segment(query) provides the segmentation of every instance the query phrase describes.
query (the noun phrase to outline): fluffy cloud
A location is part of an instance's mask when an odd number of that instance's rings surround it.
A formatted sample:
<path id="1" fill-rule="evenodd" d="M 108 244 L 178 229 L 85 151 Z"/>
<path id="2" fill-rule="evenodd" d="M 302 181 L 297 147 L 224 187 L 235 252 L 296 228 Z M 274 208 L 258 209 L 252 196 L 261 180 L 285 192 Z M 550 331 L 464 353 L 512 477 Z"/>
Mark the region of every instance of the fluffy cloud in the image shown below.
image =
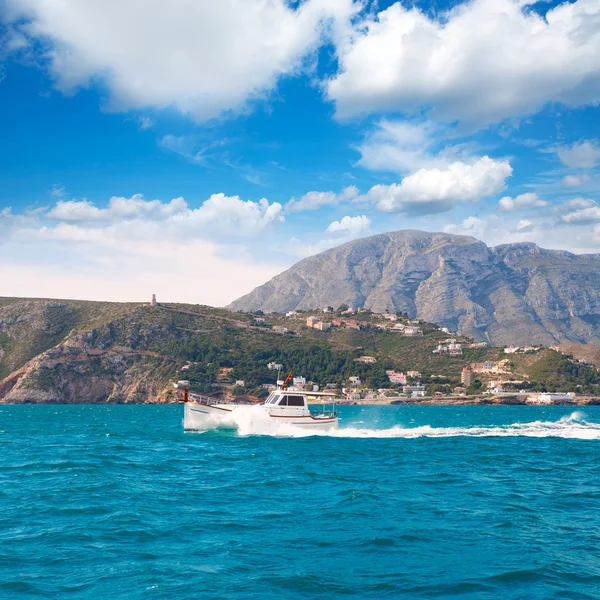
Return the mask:
<path id="1" fill-rule="evenodd" d="M 76 201 L 78 200 L 60 201 L 46 214 L 49 219 L 72 222 L 104 222 L 142 218 L 153 220 L 163 220 L 189 210 L 187 204 L 183 198 L 177 198 L 166 204 L 158 200 L 145 201 L 139 193 L 130 198 L 118 197 L 112 197 L 107 208 L 98 208 L 92 203 L 86 200 Z"/>
<path id="2" fill-rule="evenodd" d="M 475 216 L 471 216 L 464 219 L 460 224 L 448 224 L 443 227 L 443 232 L 463 235 L 469 235 L 480 236 L 482 233 L 486 225 L 486 221 Z"/>
<path id="3" fill-rule="evenodd" d="M 600 163 L 600 147 L 595 140 L 587 140 L 582 142 L 560 148 L 558 151 L 558 155 L 562 163 L 566 166 L 572 168 L 577 168 L 586 169 L 593 168 Z"/>
<path id="4" fill-rule="evenodd" d="M 508 212 L 525 209 L 550 206 L 550 202 L 542 200 L 534 193 L 526 193 L 517 196 L 514 198 L 508 196 L 504 197 L 499 201 L 498 205 L 501 210 Z"/>
<path id="5" fill-rule="evenodd" d="M 600 0 L 578 0 L 574 3 L 564 2 L 541 16 L 529 8 L 524 0 L 475 0 L 462 3 L 437 17 L 432 17 L 416 8 L 397 3 L 357 26 L 354 37 L 338 47 L 340 72 L 328 82 L 327 96 L 336 102 L 338 116 L 345 117 L 366 113 L 392 111 L 413 112 L 430 108 L 439 119 L 480 124 L 499 121 L 507 117 L 533 113 L 550 100 L 576 106 L 598 102 L 600 64 L 597 58 L 600 53 Z"/>
<path id="6" fill-rule="evenodd" d="M 310 210 L 317 210 L 324 206 L 336 205 L 342 202 L 352 199 L 358 195 L 358 189 L 354 186 L 348 186 L 338 194 L 330 191 L 328 192 L 313 191 L 309 192 L 298 199 L 292 198 L 286 205 L 286 210 L 290 212 L 298 212 Z"/>
<path id="7" fill-rule="evenodd" d="M 18 36 L 32 47 L 41 41 L 46 46 L 45 58 L 59 89 L 67 93 L 89 85 L 96 79 L 101 79 L 110 92 L 110 108 L 118 110 L 173 107 L 201 121 L 227 110 L 241 110 L 250 98 L 261 97 L 275 86 L 280 76 L 298 71 L 305 57 L 319 46 L 333 23 L 336 34 L 341 34 L 341 28 L 356 8 L 350 0 L 308 0 L 295 9 L 283 0 L 177 0 L 173 3 L 156 0 L 102 0 L 6 0 L 6 16 L 12 23 L 12 38 Z"/>
<path id="8" fill-rule="evenodd" d="M 385 185 L 377 185 L 370 189 L 368 193 L 360 198 L 375 204 L 378 210 L 388 213 L 407 212 L 418 214 L 430 214 L 449 210 L 459 202 L 476 202 L 485 197 L 494 195 L 502 191 L 506 185 L 506 179 L 512 175 L 512 169 L 508 161 L 496 161 L 486 156 L 471 164 L 460 162 L 451 163 L 446 169 L 422 169 L 403 179 L 399 184 Z"/>
<path id="9" fill-rule="evenodd" d="M 524 219 L 526 220 L 520 220 L 517 224 L 516 228 L 515 229 L 517 233 L 520 233 L 532 231 L 534 227 L 534 224 L 529 220 Z"/>
<path id="10" fill-rule="evenodd" d="M 112 198 L 106 208 L 98 207 L 88 201 L 58 201 L 53 208 L 16 215 L 7 209 L 0 210 L 0 276 L 11 282 L 11 294 L 55 297 L 58 289 L 61 296 L 95 299 L 141 300 L 154 291 L 166 299 L 223 304 L 248 291 L 288 265 L 259 264 L 243 243 L 244 237 L 255 236 L 274 224 L 283 221 L 282 205 L 262 199 L 257 202 L 243 200 L 236 196 L 214 194 L 198 208 L 192 210 L 181 197 L 165 204 L 157 200 L 145 201 L 139 194 L 129 198 Z"/>
<path id="11" fill-rule="evenodd" d="M 565 176 L 562 180 L 562 185 L 568 188 L 579 187 L 588 183 L 593 179 L 587 174 L 581 174 L 579 175 L 569 175 Z"/>
<path id="12" fill-rule="evenodd" d="M 371 223 L 371 221 L 366 215 L 351 217 L 346 215 L 339 221 L 334 221 L 327 227 L 326 232 L 338 235 L 353 237 L 357 237 L 363 234 L 369 230 Z"/>
<path id="13" fill-rule="evenodd" d="M 94 224 L 111 223 L 119 225 L 131 221 L 140 221 L 144 227 L 161 220 L 160 228 L 164 231 L 178 230 L 206 237 L 234 229 L 240 232 L 250 233 L 261 230 L 270 225 L 284 220 L 281 203 L 270 203 L 264 198 L 258 202 L 245 201 L 236 196 L 228 196 L 221 193 L 214 194 L 197 209 L 190 209 L 183 198 L 177 198 L 167 203 L 156 200 L 147 201 L 138 193 L 131 198 L 113 197 L 106 208 L 99 208 L 87 200 L 60 201 L 44 216 L 48 219 L 61 222 Z M 211 229 L 203 231 L 199 228 L 211 225 Z M 63 227 L 62 231 L 75 231 Z"/>
<path id="14" fill-rule="evenodd" d="M 600 222 L 600 207 L 595 202 L 582 199 L 582 203 L 573 205 L 570 206 L 576 209 L 563 215 L 559 218 L 560 222 L 567 224 L 574 224 L 581 225 Z"/>

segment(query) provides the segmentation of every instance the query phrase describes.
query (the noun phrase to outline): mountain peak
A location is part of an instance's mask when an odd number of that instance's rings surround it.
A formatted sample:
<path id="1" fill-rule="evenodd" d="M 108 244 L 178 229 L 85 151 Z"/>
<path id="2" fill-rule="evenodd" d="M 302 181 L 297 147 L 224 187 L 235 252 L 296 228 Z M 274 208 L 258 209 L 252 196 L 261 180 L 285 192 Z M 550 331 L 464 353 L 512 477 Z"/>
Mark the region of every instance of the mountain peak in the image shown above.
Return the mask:
<path id="1" fill-rule="evenodd" d="M 496 343 L 544 344 L 553 345 L 564 341 L 600 343 L 600 262 L 597 255 L 576 255 L 566 252 L 543 249 L 532 243 L 505 244 L 491 249 L 474 237 L 439 232 L 435 233 L 413 230 L 399 230 L 352 241 L 303 260 L 228 306 L 231 310 L 283 312 L 294 309 L 307 310 L 347 304 L 354 308 L 365 308 L 377 312 L 403 312 L 452 329 L 460 333 Z"/>

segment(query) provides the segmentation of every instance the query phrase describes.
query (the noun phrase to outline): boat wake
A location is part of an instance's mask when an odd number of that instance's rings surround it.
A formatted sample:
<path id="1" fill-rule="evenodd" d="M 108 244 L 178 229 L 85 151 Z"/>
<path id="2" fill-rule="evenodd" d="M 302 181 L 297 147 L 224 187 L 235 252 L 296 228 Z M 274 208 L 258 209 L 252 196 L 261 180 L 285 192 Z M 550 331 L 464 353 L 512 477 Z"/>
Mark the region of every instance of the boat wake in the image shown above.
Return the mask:
<path id="1" fill-rule="evenodd" d="M 379 429 L 349 426 L 327 431 L 314 431 L 276 422 L 262 410 L 251 406 L 241 407 L 229 415 L 218 426 L 236 429 L 239 436 L 261 435 L 298 438 L 312 436 L 346 438 L 403 438 L 410 439 L 426 437 L 434 438 L 457 437 L 514 437 L 559 438 L 593 440 L 600 439 L 600 423 L 586 422 L 585 413 L 576 411 L 555 421 L 537 421 L 497 426 L 473 426 L 433 427 L 428 425 L 409 427 L 398 425 L 385 429 Z"/>

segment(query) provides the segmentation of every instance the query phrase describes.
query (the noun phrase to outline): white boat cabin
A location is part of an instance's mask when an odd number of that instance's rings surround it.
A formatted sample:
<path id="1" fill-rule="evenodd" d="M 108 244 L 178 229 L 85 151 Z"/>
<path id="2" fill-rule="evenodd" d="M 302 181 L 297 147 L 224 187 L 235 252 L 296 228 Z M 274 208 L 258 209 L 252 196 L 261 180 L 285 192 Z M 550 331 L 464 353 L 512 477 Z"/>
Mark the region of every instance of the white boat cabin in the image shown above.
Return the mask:
<path id="1" fill-rule="evenodd" d="M 307 401 L 307 397 L 319 397 L 327 400 L 335 405 L 335 395 L 327 393 L 297 391 L 291 390 L 284 390 L 278 389 L 270 394 L 263 404 L 271 416 L 310 416 L 314 417 L 335 416 L 335 410 L 327 411 L 322 407 L 315 410 L 317 411 L 310 411 Z"/>

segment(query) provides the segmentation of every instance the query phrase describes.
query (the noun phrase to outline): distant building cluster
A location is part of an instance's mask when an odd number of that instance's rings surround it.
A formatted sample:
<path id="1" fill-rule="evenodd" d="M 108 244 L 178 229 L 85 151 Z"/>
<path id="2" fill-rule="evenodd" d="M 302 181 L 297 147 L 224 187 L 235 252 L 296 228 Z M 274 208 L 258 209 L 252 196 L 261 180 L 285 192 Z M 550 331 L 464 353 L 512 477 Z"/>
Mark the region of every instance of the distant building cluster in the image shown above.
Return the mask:
<path id="1" fill-rule="evenodd" d="M 531 352 L 539 350 L 540 349 L 533 346 L 515 347 L 517 346 L 509 346 L 504 348 L 504 353 L 507 354 L 523 353 L 527 352 Z"/>

